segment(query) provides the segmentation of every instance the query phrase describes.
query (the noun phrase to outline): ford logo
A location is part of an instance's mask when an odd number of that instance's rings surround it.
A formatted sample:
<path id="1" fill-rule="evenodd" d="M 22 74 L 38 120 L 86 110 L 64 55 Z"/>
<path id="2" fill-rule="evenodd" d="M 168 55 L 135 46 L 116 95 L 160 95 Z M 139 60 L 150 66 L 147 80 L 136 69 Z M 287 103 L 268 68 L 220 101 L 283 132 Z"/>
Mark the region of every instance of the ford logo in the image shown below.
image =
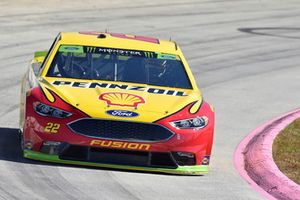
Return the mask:
<path id="1" fill-rule="evenodd" d="M 137 117 L 139 114 L 135 112 L 124 110 L 109 110 L 107 111 L 106 112 L 106 113 L 113 116 L 122 117 Z"/>

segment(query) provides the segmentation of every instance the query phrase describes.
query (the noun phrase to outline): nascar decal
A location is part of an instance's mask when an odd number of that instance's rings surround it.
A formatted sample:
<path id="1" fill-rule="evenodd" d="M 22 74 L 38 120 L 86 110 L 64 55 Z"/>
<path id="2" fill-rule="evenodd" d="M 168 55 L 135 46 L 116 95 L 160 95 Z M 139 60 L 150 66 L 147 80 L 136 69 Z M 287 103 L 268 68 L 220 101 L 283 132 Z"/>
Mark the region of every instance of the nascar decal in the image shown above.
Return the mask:
<path id="1" fill-rule="evenodd" d="M 51 84 L 58 86 L 66 86 L 78 88 L 102 88 L 119 89 L 128 90 L 141 91 L 145 91 L 149 93 L 156 94 L 166 95 L 177 96 L 189 96 L 183 91 L 172 90 L 168 90 L 162 89 L 149 87 L 139 86 L 133 86 L 121 84 L 115 84 L 96 82 L 81 82 L 73 81 L 75 82 L 67 81 L 53 81 L 53 83 Z"/>
<path id="2" fill-rule="evenodd" d="M 91 146 L 103 147 L 118 148 L 122 149 L 139 150 L 149 150 L 151 146 L 150 144 L 142 144 L 138 143 L 122 142 L 115 141 L 97 140 L 92 140 L 90 143 Z"/>
<path id="3" fill-rule="evenodd" d="M 117 92 L 107 92 L 109 93 L 104 93 L 99 96 L 99 99 L 105 101 L 106 101 L 107 105 L 127 106 L 130 107 L 137 107 L 139 103 L 140 104 L 146 103 L 145 102 L 145 100 L 141 97 L 137 95 L 125 93 Z"/>

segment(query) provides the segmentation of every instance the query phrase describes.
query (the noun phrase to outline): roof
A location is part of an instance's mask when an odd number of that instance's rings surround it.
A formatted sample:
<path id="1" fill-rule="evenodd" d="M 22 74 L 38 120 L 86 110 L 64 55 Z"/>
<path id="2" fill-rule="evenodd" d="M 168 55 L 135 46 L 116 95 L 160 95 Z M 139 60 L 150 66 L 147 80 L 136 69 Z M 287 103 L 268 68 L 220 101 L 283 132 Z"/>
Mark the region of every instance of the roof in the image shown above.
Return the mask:
<path id="1" fill-rule="evenodd" d="M 100 46 L 113 48 L 128 49 L 140 50 L 149 51 L 160 52 L 174 54 L 180 54 L 181 52 L 176 43 L 172 41 L 160 40 L 155 38 L 142 36 L 129 35 L 125 34 L 113 33 L 91 32 L 61 32 L 61 38 L 60 42 L 64 44 L 77 45 L 96 46 Z"/>

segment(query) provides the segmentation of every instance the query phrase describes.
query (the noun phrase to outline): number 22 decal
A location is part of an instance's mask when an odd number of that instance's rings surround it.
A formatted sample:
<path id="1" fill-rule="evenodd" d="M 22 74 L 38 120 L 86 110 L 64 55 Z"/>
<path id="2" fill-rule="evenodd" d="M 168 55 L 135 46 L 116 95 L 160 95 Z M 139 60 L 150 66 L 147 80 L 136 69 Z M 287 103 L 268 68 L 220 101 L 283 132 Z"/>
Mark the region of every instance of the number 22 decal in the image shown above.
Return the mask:
<path id="1" fill-rule="evenodd" d="M 60 127 L 60 124 L 56 123 L 48 122 L 46 127 L 44 129 L 45 132 L 52 133 L 57 133 Z"/>

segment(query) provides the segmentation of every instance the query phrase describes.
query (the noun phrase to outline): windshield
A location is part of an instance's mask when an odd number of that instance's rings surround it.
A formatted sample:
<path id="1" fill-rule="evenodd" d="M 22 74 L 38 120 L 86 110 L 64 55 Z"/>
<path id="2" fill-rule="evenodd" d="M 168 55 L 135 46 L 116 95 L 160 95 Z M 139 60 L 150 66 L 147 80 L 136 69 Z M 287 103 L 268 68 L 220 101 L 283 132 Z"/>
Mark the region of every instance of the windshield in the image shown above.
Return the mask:
<path id="1" fill-rule="evenodd" d="M 54 77 L 70 78 L 96 80 L 118 81 L 125 82 L 129 82 L 160 86 L 173 87 L 179 88 L 192 89 L 192 87 L 180 58 L 175 55 L 156 52 L 151 52 L 132 50 L 105 48 L 99 47 L 61 45 L 54 58 L 48 71 L 47 76 Z"/>

